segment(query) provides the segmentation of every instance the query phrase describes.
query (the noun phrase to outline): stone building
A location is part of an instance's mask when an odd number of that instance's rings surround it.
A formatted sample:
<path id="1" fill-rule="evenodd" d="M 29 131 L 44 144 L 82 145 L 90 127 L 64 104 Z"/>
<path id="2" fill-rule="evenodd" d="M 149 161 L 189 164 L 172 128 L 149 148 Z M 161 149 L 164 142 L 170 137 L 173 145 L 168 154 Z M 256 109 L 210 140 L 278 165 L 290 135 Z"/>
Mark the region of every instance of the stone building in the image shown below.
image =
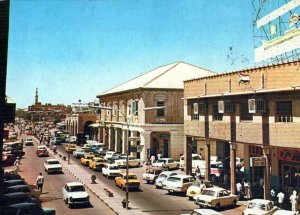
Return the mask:
<path id="1" fill-rule="evenodd" d="M 108 149 L 123 153 L 127 153 L 127 143 L 131 141 L 132 154 L 145 161 L 150 156 L 162 153 L 163 157 L 171 157 L 178 160 L 183 151 L 183 80 L 210 75 L 215 73 L 183 62 L 179 62 L 162 66 L 97 95 L 99 99 L 100 106 L 112 108 L 108 110 L 101 109 L 101 120 L 99 123 L 99 141 L 105 143 Z M 165 109 L 144 109 L 148 107 L 158 107 L 165 106 Z M 127 137 L 136 137 L 130 139 Z"/>
<path id="2" fill-rule="evenodd" d="M 185 153 L 188 158 L 191 154 L 189 144 L 202 149 L 207 157 L 214 153 L 220 153 L 225 159 L 230 156 L 231 164 L 231 171 L 229 171 L 230 161 L 225 166 L 231 175 L 231 190 L 235 193 L 235 160 L 236 154 L 244 159 L 244 171 L 246 176 L 252 183 L 254 187 L 259 185 L 259 180 L 264 178 L 264 197 L 269 198 L 269 186 L 287 191 L 300 188 L 300 61 L 261 67 L 189 80 L 184 82 L 184 117 Z M 191 162 L 186 162 L 186 169 L 190 168 Z M 210 159 L 205 159 L 208 167 Z"/>

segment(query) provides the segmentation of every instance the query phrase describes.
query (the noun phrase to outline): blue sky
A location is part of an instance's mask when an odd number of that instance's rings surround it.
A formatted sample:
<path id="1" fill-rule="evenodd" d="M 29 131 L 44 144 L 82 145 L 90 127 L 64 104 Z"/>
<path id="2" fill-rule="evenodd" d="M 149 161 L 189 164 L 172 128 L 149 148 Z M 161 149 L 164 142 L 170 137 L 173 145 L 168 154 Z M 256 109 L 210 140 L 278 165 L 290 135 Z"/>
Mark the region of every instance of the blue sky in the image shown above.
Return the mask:
<path id="1" fill-rule="evenodd" d="M 34 103 L 35 88 L 39 88 L 40 102 L 55 104 L 59 103 L 70 104 L 80 99 L 84 102 L 93 101 L 98 94 L 117 85 L 162 65 L 182 61 L 218 72 L 230 71 L 253 66 L 254 51 L 252 27 L 252 8 L 250 0 L 235 1 L 227 0 L 120 0 L 11 0 L 10 11 L 10 26 L 7 83 L 7 94 L 17 103 L 17 107 L 24 108 Z"/>

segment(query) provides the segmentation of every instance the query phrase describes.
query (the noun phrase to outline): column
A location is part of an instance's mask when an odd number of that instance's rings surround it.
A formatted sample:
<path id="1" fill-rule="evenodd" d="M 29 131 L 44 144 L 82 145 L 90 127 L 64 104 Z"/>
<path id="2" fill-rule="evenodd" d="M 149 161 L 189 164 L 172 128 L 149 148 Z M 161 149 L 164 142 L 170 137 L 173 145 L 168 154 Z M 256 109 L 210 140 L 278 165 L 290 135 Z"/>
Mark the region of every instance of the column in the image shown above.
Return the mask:
<path id="1" fill-rule="evenodd" d="M 114 149 L 113 145 L 114 147 L 114 134 L 113 129 L 114 128 L 110 127 L 108 129 L 108 150 L 112 150 Z"/>
<path id="2" fill-rule="evenodd" d="M 206 138 L 205 149 L 205 159 L 206 157 L 205 163 L 206 167 L 205 176 L 205 180 L 210 180 L 211 171 L 210 166 L 210 143 L 208 138 Z"/>
<path id="3" fill-rule="evenodd" d="M 192 172 L 192 151 L 190 146 L 192 142 L 192 137 L 185 136 L 184 141 L 185 142 L 184 145 L 185 146 L 184 149 L 184 168 L 185 174 L 190 175 Z"/>
<path id="4" fill-rule="evenodd" d="M 102 134 L 103 138 L 103 142 L 106 148 L 109 149 L 108 147 L 108 143 L 107 139 L 106 130 L 108 128 L 104 127 L 103 128 L 103 136 Z"/>
<path id="5" fill-rule="evenodd" d="M 269 148 L 265 147 L 263 148 L 263 152 L 265 159 L 266 164 L 265 162 L 264 180 L 264 199 L 270 200 L 270 173 L 269 156 Z"/>
<path id="6" fill-rule="evenodd" d="M 120 148 L 122 148 L 120 146 L 121 142 L 120 129 L 119 128 L 115 128 L 115 132 L 114 130 L 115 134 L 115 152 L 120 152 Z"/>
<path id="7" fill-rule="evenodd" d="M 231 176 L 230 174 L 231 179 L 230 177 L 231 192 L 232 194 L 236 194 L 236 142 L 231 142 L 230 145 L 230 170 Z"/>
<path id="8" fill-rule="evenodd" d="M 150 149 L 151 133 L 151 131 L 143 131 L 141 132 L 140 133 L 140 145 L 142 146 L 141 155 L 140 153 L 141 157 L 142 162 L 143 161 L 147 161 L 149 154 L 147 157 L 147 149 L 151 150 Z"/>
<path id="9" fill-rule="evenodd" d="M 128 131 L 123 129 L 122 132 L 122 154 L 126 154 L 127 152 L 128 138 Z"/>
<path id="10" fill-rule="evenodd" d="M 137 131 L 131 131 L 131 137 L 137 137 Z M 137 141 L 131 141 L 131 146 L 137 146 Z M 136 157 L 137 157 L 137 152 L 131 152 L 131 156 Z"/>

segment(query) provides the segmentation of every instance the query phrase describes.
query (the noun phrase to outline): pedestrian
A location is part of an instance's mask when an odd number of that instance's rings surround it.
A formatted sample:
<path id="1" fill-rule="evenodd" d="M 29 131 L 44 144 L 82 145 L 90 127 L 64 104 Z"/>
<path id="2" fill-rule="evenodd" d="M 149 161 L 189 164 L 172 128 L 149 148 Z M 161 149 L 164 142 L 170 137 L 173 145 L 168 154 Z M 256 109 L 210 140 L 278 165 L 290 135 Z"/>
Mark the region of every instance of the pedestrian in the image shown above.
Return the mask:
<path id="1" fill-rule="evenodd" d="M 19 172 L 20 170 L 20 168 L 21 162 L 19 157 L 18 156 L 16 160 L 15 160 L 14 164 L 16 167 L 16 172 Z"/>
<path id="2" fill-rule="evenodd" d="M 283 208 L 284 207 L 285 195 L 281 190 L 277 195 L 278 201 L 277 199 L 278 206 L 279 208 Z"/>
<path id="3" fill-rule="evenodd" d="M 241 200 L 242 194 L 242 184 L 239 182 L 236 184 L 237 194 Z"/>
<path id="4" fill-rule="evenodd" d="M 161 159 L 162 157 L 162 155 L 160 151 L 157 155 L 157 159 Z"/>
<path id="5" fill-rule="evenodd" d="M 156 160 L 154 155 L 152 155 L 150 159 L 151 159 L 151 164 L 153 165 L 155 163 L 155 159 Z"/>
<path id="6" fill-rule="evenodd" d="M 206 186 L 203 180 L 201 180 L 201 184 L 199 188 L 200 188 L 200 194 L 206 187 Z"/>
<path id="7" fill-rule="evenodd" d="M 202 160 L 202 156 L 201 153 L 199 154 L 200 160 Z"/>
<path id="8" fill-rule="evenodd" d="M 270 192 L 271 198 L 271 199 L 274 203 L 275 206 L 276 204 L 276 193 L 274 189 L 272 188 Z"/>
<path id="9" fill-rule="evenodd" d="M 201 172 L 199 166 L 197 166 L 195 171 L 196 179 L 200 179 L 201 177 Z"/>
<path id="10" fill-rule="evenodd" d="M 42 193 L 44 182 L 44 178 L 42 174 L 43 173 L 39 173 L 39 174 L 36 181 L 37 185 L 37 189 L 41 191 L 41 193 Z"/>
<path id="11" fill-rule="evenodd" d="M 292 211 L 296 213 L 298 208 L 298 199 L 297 192 L 294 190 L 292 195 L 290 197 L 290 202 L 292 206 Z"/>
<path id="12" fill-rule="evenodd" d="M 244 182 L 245 197 L 248 201 L 251 197 L 251 186 L 250 182 L 245 179 Z"/>

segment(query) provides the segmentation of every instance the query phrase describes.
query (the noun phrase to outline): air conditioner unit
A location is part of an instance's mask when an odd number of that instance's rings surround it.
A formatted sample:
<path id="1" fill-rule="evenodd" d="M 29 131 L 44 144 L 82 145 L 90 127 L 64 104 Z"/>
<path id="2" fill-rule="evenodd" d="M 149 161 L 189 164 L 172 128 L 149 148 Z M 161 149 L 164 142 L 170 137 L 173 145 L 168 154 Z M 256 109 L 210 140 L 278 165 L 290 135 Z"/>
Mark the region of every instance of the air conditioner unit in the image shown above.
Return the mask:
<path id="1" fill-rule="evenodd" d="M 234 103 L 230 101 L 218 101 L 218 112 L 221 113 L 227 113 L 234 112 Z"/>
<path id="2" fill-rule="evenodd" d="M 207 113 L 207 104 L 205 103 L 199 103 L 199 112 L 202 113 Z"/>
<path id="3" fill-rule="evenodd" d="M 266 101 L 263 99 L 248 99 L 248 103 L 249 113 L 266 112 Z"/>

